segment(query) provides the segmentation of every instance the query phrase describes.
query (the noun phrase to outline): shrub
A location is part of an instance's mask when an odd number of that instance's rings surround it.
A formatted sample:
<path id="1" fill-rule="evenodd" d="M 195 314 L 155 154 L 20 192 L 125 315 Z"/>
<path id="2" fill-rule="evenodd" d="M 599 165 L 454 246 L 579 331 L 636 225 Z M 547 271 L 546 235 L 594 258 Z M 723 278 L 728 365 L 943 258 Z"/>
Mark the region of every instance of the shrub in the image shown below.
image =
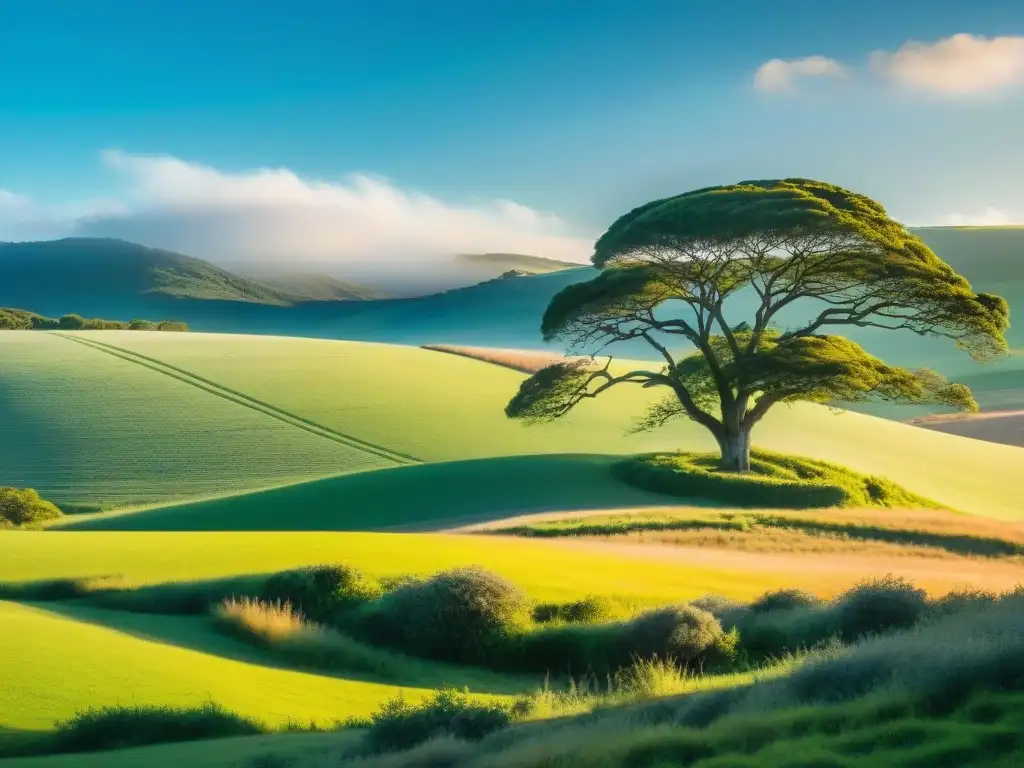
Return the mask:
<path id="1" fill-rule="evenodd" d="M 58 324 L 61 329 L 70 330 L 75 330 L 82 329 L 85 325 L 85 320 L 82 316 L 75 314 L 68 314 L 59 318 Z"/>
<path id="2" fill-rule="evenodd" d="M 731 660 L 735 656 L 737 636 L 724 631 L 719 621 L 711 613 L 691 605 L 681 605 L 652 610 L 626 622 L 622 640 L 628 655 L 642 659 L 662 658 L 684 666 L 723 663 Z"/>
<path id="3" fill-rule="evenodd" d="M 533 613 L 534 620 L 539 623 L 547 623 L 559 621 L 567 623 L 596 623 L 608 621 L 614 618 L 617 612 L 614 604 L 609 600 L 600 596 L 590 596 L 577 601 L 561 604 L 542 604 L 535 607 Z"/>
<path id="4" fill-rule="evenodd" d="M 143 319 L 133 319 L 128 325 L 129 330 L 156 330 L 159 325 L 155 322 Z"/>
<path id="5" fill-rule="evenodd" d="M 356 569 L 343 565 L 319 565 L 274 574 L 263 585 L 260 596 L 266 603 L 288 603 L 311 620 L 323 623 L 334 623 L 339 614 L 379 598 L 383 592 L 381 585 L 369 579 Z"/>
<path id="6" fill-rule="evenodd" d="M 924 613 L 927 607 L 926 593 L 904 579 L 888 575 L 881 578 L 861 583 L 836 598 L 831 608 L 837 630 L 844 640 L 852 641 L 866 634 L 885 632 L 912 627 Z"/>
<path id="7" fill-rule="evenodd" d="M 757 613 L 752 611 L 738 618 L 735 626 L 739 634 L 739 648 L 750 661 L 775 658 L 809 649 L 816 648 L 836 634 L 835 621 L 829 610 L 821 607 L 797 607 L 786 610 Z"/>
<path id="8" fill-rule="evenodd" d="M 264 648 L 281 657 L 302 665 L 317 668 L 365 672 L 391 679 L 413 676 L 418 672 L 417 662 L 394 653 L 367 645 L 336 631 L 308 621 L 288 603 L 267 603 L 249 598 L 237 599 L 231 598 L 223 601 L 213 612 L 214 621 L 222 630 L 242 640 Z"/>
<path id="9" fill-rule="evenodd" d="M 156 324 L 156 330 L 160 331 L 175 332 L 188 332 L 190 329 L 187 323 L 178 321 L 168 321 L 161 321 Z"/>
<path id="10" fill-rule="evenodd" d="M 112 707 L 85 711 L 56 724 L 55 743 L 56 751 L 77 752 L 108 750 L 168 742 L 187 741 L 257 734 L 267 731 L 262 724 L 226 710 L 215 704 L 211 703 L 199 708 L 181 709 L 170 707 Z"/>
<path id="11" fill-rule="evenodd" d="M 807 592 L 797 589 L 780 589 L 765 593 L 751 603 L 749 608 L 752 612 L 760 614 L 776 611 L 786 611 L 798 608 L 808 608 L 820 605 L 818 598 Z"/>
<path id="12" fill-rule="evenodd" d="M 55 519 L 62 516 L 61 510 L 52 503 L 42 499 L 36 490 L 30 488 L 26 489 L 18 489 L 10 487 L 0 487 L 0 519 L 6 520 L 10 525 L 20 525 L 33 524 Z"/>
<path id="13" fill-rule="evenodd" d="M 998 598 L 993 592 L 977 588 L 966 587 L 953 590 L 937 600 L 932 607 L 933 612 L 939 615 L 947 615 L 975 608 L 993 604 Z"/>
<path id="14" fill-rule="evenodd" d="M 474 662 L 484 658 L 500 644 L 528 623 L 529 614 L 527 596 L 515 585 L 476 566 L 443 572 L 425 580 L 407 583 L 396 588 L 367 609 L 362 616 L 362 626 L 375 642 L 389 645 L 430 658 L 455 661 Z"/>
<path id="15" fill-rule="evenodd" d="M 446 737 L 467 741 L 478 741 L 487 735 L 511 724 L 514 716 L 509 708 L 497 703 L 472 702 L 467 693 L 448 689 L 436 692 L 433 697 L 418 705 L 409 704 L 402 696 L 385 703 L 371 718 L 371 724 L 366 735 L 366 745 L 372 753 L 405 750 L 432 740 Z"/>

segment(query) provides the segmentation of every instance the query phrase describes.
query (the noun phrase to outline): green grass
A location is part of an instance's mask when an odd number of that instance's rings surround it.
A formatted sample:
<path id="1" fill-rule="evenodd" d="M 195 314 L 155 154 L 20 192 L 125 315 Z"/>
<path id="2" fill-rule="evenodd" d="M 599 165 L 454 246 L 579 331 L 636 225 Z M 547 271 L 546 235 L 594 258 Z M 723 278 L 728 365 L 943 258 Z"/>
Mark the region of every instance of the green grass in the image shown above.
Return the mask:
<path id="1" fill-rule="evenodd" d="M 702 498 L 731 505 L 780 508 L 877 507 L 929 508 L 939 506 L 930 500 L 915 495 L 883 478 L 864 476 L 843 467 L 815 459 L 780 455 L 760 450 L 751 450 L 750 471 L 745 473 L 718 471 L 718 454 L 698 454 L 688 453 L 656 454 L 628 459 L 614 466 L 613 473 L 621 480 L 644 489 L 684 498 Z"/>
<path id="2" fill-rule="evenodd" d="M 3 768 L 128 768 L 164 768 L 168 766 L 187 766 L 191 768 L 258 768 L 258 760 L 272 754 L 280 761 L 276 764 L 267 762 L 265 768 L 279 768 L 281 761 L 302 759 L 315 760 L 326 754 L 339 750 L 356 739 L 356 734 L 349 732 L 329 732 L 263 735 L 223 739 L 210 742 L 190 742 L 120 750 L 110 753 L 59 755 L 40 757 L 13 758 L 0 761 Z"/>
<path id="3" fill-rule="evenodd" d="M 738 571 L 729 567 L 670 560 L 652 560 L 647 553 L 627 550 L 599 551 L 563 546 L 561 542 L 433 534 L 254 532 L 224 533 L 160 532 L 50 532 L 0 531 L 0 583 L 117 575 L 119 584 L 134 586 L 216 579 L 274 572 L 312 564 L 342 562 L 377 578 L 430 573 L 454 567 L 479 564 L 519 584 L 539 601 L 563 601 L 599 594 L 641 604 L 666 603 L 712 593 L 748 598 L 772 587 L 788 585 L 793 579 L 788 571 Z M 851 583 L 849 573 L 819 579 L 817 586 L 824 594 L 833 594 Z"/>
<path id="4" fill-rule="evenodd" d="M 200 706 L 210 701 L 278 728 L 290 722 L 330 724 L 336 720 L 367 715 L 399 691 L 401 687 L 363 679 L 323 676 L 272 664 L 272 657 L 219 633 L 206 619 L 125 614 L 102 610 L 54 606 L 61 611 L 0 601 L 0 667 L 5 685 L 0 686 L 0 728 L 24 731 L 47 730 L 54 722 L 91 708 L 110 706 Z M 401 686 L 413 699 L 442 684 L 443 673 L 418 680 L 410 679 Z M 484 690 L 501 677 L 470 671 L 450 682 Z"/>
<path id="5" fill-rule="evenodd" d="M 383 466 L 390 463 L 378 456 L 329 440 L 156 371 L 48 333 L 0 332 L 0 442 L 4 447 L 0 462 L 0 478 L 8 485 L 37 488 L 45 498 L 73 507 L 120 507 L 276 485 L 340 472 Z"/>
<path id="6" fill-rule="evenodd" d="M 107 331 L 72 335 L 91 346 L 51 335 L 32 335 L 32 345 L 19 344 L 17 333 L 0 334 L 5 366 L 0 372 L 0 386 L 5 392 L 0 434 L 15 449 L 5 453 L 0 470 L 9 484 L 31 486 L 57 501 L 114 506 L 163 503 L 284 484 L 289 481 L 388 465 L 412 457 L 429 462 L 557 453 L 629 454 L 673 450 L 706 451 L 714 447 L 708 433 L 684 420 L 647 435 L 624 434 L 655 395 L 645 390 L 619 388 L 554 424 L 531 428 L 504 417 L 503 408 L 524 374 L 478 361 L 410 347 L 290 338 Z M 863 473 L 884 476 L 918 494 L 963 511 L 1012 519 L 1021 515 L 1013 485 L 1005 480 L 1024 469 L 1024 449 L 983 443 L 850 413 L 836 415 L 821 407 L 806 405 L 773 409 L 753 433 L 757 443 L 771 450 L 829 460 Z M 469 473 L 457 483 L 467 495 L 498 495 Z M 346 499 L 320 497 L 336 511 Z M 435 508 L 437 517 L 453 517 L 447 510 Z M 947 471 L 952 456 L 959 471 Z M 331 514 L 302 515 L 307 521 Z"/>
<path id="7" fill-rule="evenodd" d="M 398 526 L 426 529 L 529 512 L 638 506 L 659 503 L 663 498 L 619 482 L 611 475 L 610 466 L 622 457 L 594 455 L 555 455 L 510 457 L 427 464 L 353 474 L 252 493 L 128 513 L 76 516 L 62 520 L 61 528 L 72 530 L 335 530 L 379 530 Z"/>

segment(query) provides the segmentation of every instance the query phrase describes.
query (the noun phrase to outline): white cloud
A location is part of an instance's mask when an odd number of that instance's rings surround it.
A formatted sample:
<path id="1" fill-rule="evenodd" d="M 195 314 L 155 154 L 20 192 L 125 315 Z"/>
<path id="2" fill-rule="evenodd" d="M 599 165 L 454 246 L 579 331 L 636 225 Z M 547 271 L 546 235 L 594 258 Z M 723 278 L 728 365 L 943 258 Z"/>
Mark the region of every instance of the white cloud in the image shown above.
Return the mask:
<path id="1" fill-rule="evenodd" d="M 797 81 L 807 78 L 820 78 L 843 79 L 847 77 L 847 70 L 836 60 L 822 56 L 811 56 L 804 58 L 791 60 L 773 59 L 761 65 L 754 74 L 754 85 L 759 90 L 775 93 L 788 91 L 793 89 Z"/>
<path id="2" fill-rule="evenodd" d="M 945 216 L 941 223 L 947 226 L 998 226 L 1015 224 L 1014 217 L 1002 210 L 992 207 L 987 207 L 978 212 L 964 214 L 956 213 Z"/>
<path id="3" fill-rule="evenodd" d="M 123 211 L 123 207 L 118 201 L 97 199 L 84 201 L 67 205 L 45 206 L 38 203 L 31 197 L 0 188 L 0 240 L 21 240 L 52 237 L 74 229 L 78 223 L 99 216 L 115 214 Z"/>
<path id="4" fill-rule="evenodd" d="M 13 193 L 0 194 L 0 239 L 10 238 L 2 210 L 21 211 L 21 218 L 48 225 L 48 236 L 78 235 L 120 237 L 225 263 L 299 262 L 327 267 L 350 264 L 405 265 L 465 252 L 519 252 L 585 262 L 592 249 L 592 239 L 572 236 L 557 217 L 503 199 L 459 206 L 422 193 L 404 190 L 385 180 L 357 174 L 335 183 L 302 178 L 288 169 L 264 168 L 232 173 L 166 156 L 142 156 L 109 149 L 101 154 L 102 163 L 114 174 L 120 190 L 114 199 L 48 211 Z"/>
<path id="5" fill-rule="evenodd" d="M 959 96 L 996 91 L 1015 86 L 1024 86 L 1024 36 L 1007 36 L 988 38 L 961 33 L 930 43 L 908 41 L 895 52 L 875 51 L 869 59 L 871 68 L 894 84 L 902 87 Z"/>

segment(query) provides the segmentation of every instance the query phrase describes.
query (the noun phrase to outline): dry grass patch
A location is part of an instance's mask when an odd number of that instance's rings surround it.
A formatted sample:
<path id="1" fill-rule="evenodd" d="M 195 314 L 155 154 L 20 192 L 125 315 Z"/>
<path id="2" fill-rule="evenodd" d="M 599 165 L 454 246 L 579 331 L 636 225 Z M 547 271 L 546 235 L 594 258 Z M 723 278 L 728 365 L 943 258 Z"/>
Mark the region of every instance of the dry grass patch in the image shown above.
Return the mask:
<path id="1" fill-rule="evenodd" d="M 576 358 L 568 358 L 564 355 L 531 350 L 491 348 L 440 344 L 428 344 L 421 348 L 470 358 L 494 364 L 532 375 L 538 371 L 554 363 Z"/>
<path id="2" fill-rule="evenodd" d="M 610 540 L 674 543 L 684 546 L 734 549 L 763 552 L 872 552 L 936 557 L 973 556 L 1017 560 L 1024 558 L 1024 524 L 1003 522 L 935 509 L 900 509 L 752 510 L 680 507 L 647 509 L 614 514 L 600 513 L 525 516 L 465 530 L 541 538 L 588 537 Z"/>

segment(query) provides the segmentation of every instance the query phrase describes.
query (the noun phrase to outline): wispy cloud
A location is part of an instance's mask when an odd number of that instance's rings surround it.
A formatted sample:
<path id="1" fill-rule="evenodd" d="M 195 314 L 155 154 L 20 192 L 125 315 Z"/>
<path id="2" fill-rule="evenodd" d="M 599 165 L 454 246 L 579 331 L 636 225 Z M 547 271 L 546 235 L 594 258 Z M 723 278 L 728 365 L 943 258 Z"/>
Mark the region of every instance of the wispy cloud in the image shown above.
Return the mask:
<path id="1" fill-rule="evenodd" d="M 808 78 L 845 79 L 848 74 L 846 69 L 837 61 L 831 58 L 816 55 L 793 60 L 773 59 L 762 64 L 754 74 L 754 85 L 759 90 L 771 93 L 792 91 L 798 82 Z"/>
<path id="2" fill-rule="evenodd" d="M 72 234 L 121 237 L 218 261 L 249 262 L 299 261 L 310 265 L 343 266 L 347 263 L 410 264 L 463 252 L 520 252 L 585 262 L 594 240 L 573 236 L 557 217 L 504 199 L 456 205 L 422 193 L 403 189 L 386 180 L 358 174 L 336 182 L 303 178 L 286 168 L 264 168 L 232 173 L 165 155 L 143 156 L 109 149 L 101 154 L 102 163 L 114 174 L 120 188 L 116 198 L 101 205 L 82 206 L 77 215 L 47 211 L 26 198 L 7 193 L 9 199 L 0 196 L 0 210 L 15 210 L 23 224 L 31 219 L 35 231 L 47 224 L 51 236 Z M 5 237 L 4 214 L 0 212 L 0 240 Z M 13 227 L 14 215 L 9 215 L 7 229 L 24 230 L 25 226 Z"/>
<path id="3" fill-rule="evenodd" d="M 1024 86 L 1024 36 L 1005 36 L 989 38 L 962 33 L 930 43 L 908 41 L 894 52 L 877 51 L 870 55 L 870 68 L 894 85 L 905 88 L 959 96 L 993 92 L 1016 86 Z"/>

